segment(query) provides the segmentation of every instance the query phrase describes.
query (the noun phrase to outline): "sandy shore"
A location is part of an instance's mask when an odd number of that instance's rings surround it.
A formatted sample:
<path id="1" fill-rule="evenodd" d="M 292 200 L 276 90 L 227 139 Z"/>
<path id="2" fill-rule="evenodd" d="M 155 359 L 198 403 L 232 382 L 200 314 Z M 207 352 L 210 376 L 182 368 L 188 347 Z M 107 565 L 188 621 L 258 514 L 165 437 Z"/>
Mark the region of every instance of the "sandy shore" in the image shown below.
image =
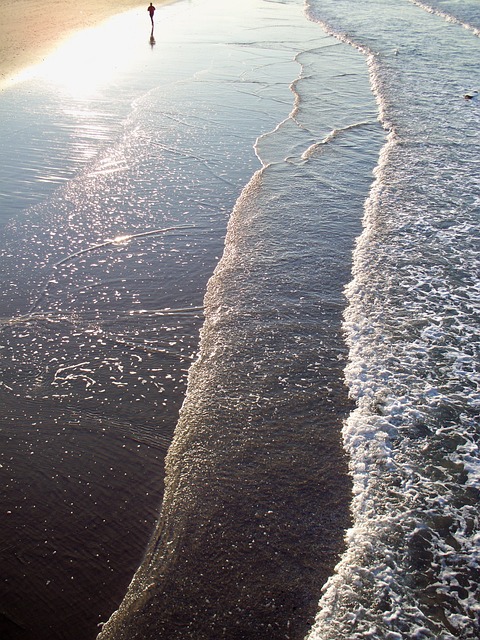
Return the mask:
<path id="1" fill-rule="evenodd" d="M 0 80 L 6 80 L 25 67 L 41 61 L 61 41 L 77 30 L 88 28 L 116 14 L 136 7 L 145 8 L 145 18 L 148 22 L 147 6 L 149 2 L 134 0 L 83 0 L 78 4 L 73 4 L 60 0 L 46 0 L 42 2 L 38 0 L 0 0 Z M 156 0 L 155 6 L 166 4 L 168 0 Z"/>

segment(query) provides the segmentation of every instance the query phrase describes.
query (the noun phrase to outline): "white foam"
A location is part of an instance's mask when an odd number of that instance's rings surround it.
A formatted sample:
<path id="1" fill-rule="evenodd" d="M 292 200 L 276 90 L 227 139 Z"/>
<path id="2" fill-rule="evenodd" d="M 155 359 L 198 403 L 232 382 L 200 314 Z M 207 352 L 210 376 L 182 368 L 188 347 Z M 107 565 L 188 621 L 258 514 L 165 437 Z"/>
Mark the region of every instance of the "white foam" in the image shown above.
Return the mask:
<path id="1" fill-rule="evenodd" d="M 479 229 L 473 204 L 478 186 L 477 148 L 469 132 L 478 128 L 478 115 L 463 101 L 460 80 L 450 71 L 446 80 L 442 65 L 433 64 L 437 42 L 460 70 L 471 58 L 477 41 L 463 29 L 453 30 L 414 7 L 396 16 L 397 5 L 384 2 L 373 11 L 369 2 L 361 1 L 349 12 L 350 2 L 323 2 L 312 10 L 329 30 L 369 55 L 372 86 L 380 106 L 380 116 L 391 134 L 381 154 L 370 196 L 365 208 L 364 231 L 357 243 L 353 281 L 346 289 L 349 305 L 344 324 L 351 354 L 345 377 L 357 406 L 344 427 L 344 445 L 350 457 L 354 489 L 352 508 L 354 525 L 347 535 L 347 549 L 325 589 L 310 640 L 374 638 L 432 638 L 477 637 L 478 589 L 475 573 L 478 566 L 478 519 L 474 489 L 478 489 L 479 453 L 476 445 L 478 406 L 478 283 L 473 279 L 479 265 L 475 239 Z"/>

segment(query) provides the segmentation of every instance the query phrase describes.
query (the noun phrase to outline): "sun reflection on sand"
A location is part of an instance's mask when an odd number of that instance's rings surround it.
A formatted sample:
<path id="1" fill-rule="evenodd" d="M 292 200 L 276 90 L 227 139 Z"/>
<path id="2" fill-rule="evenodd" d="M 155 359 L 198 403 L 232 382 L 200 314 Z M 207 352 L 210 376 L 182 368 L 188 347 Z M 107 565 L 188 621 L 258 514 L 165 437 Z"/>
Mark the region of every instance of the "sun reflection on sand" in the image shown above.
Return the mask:
<path id="1" fill-rule="evenodd" d="M 146 9 L 146 5 L 117 15 L 101 23 L 97 26 L 80 31 L 68 37 L 41 62 L 26 68 L 7 80 L 0 80 L 0 87 L 16 85 L 31 80 L 38 80 L 77 99 L 90 98 L 104 85 L 115 80 L 116 76 L 144 60 L 146 43 L 150 51 L 159 47 L 159 42 L 167 46 L 172 43 L 194 41 L 202 31 L 202 26 L 211 20 L 212 15 L 217 15 L 216 4 L 222 0 L 204 0 L 201 4 L 191 0 L 187 3 L 165 0 L 157 3 L 159 9 L 155 15 L 155 24 L 151 25 Z M 224 23 L 225 31 L 233 30 L 236 23 L 236 15 L 244 4 L 254 4 L 254 0 L 242 0 L 241 6 L 234 2 Z M 162 55 L 169 55 L 163 47 Z"/>
<path id="2" fill-rule="evenodd" d="M 26 68 L 12 79 L 12 84 L 16 84 L 29 80 L 35 79 L 46 82 L 76 98 L 90 97 L 104 84 L 113 80 L 118 73 L 135 64 L 138 56 L 142 54 L 144 48 L 131 45 L 139 40 L 138 35 L 143 30 L 147 32 L 145 17 L 135 10 L 114 17 L 95 27 L 78 32 L 60 44 L 55 51 L 39 64 Z"/>

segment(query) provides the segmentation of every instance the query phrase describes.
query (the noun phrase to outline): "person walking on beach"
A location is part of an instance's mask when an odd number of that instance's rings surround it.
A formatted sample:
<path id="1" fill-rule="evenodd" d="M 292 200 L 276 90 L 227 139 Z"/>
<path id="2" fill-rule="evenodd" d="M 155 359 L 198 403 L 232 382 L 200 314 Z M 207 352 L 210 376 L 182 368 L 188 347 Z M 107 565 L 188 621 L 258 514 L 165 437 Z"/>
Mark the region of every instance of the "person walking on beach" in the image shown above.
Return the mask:
<path id="1" fill-rule="evenodd" d="M 147 10 L 149 12 L 152 25 L 153 27 L 154 23 L 154 16 L 155 8 L 151 2 Z"/>

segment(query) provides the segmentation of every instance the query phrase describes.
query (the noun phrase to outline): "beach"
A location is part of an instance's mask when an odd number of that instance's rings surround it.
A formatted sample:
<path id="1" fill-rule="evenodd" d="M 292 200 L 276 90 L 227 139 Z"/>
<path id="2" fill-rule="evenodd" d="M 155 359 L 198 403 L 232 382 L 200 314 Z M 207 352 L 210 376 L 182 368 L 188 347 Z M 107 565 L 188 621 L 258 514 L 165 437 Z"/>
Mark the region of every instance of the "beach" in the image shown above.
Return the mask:
<path id="1" fill-rule="evenodd" d="M 65 40 L 59 38 L 43 65 L 2 91 L 1 258 L 2 376 L 1 415 L 2 535 L 1 633 L 7 639 L 83 640 L 93 638 L 120 603 L 153 535 L 162 502 L 166 455 L 172 441 L 192 362 L 196 359 L 207 284 L 223 252 L 227 224 L 239 195 L 261 164 L 253 148 L 257 137 L 275 128 L 291 111 L 294 97 L 289 87 L 301 67 L 293 60 L 298 46 L 290 35 L 291 19 L 302 22 L 301 10 L 284 6 L 277 22 L 258 0 L 226 9 L 205 0 L 157 9 L 154 45 L 146 7 L 127 13 Z M 300 613 L 306 605 L 312 616 L 317 598 L 316 592 L 302 589 Z M 341 537 L 342 526 L 327 544 L 325 562 L 330 566 Z M 325 35 L 312 24 L 307 33 L 323 47 Z M 222 590 L 223 578 L 212 564 L 212 585 Z M 284 599 L 283 618 L 299 598 L 290 594 Z M 199 599 L 198 624 L 210 626 Z M 264 140 L 258 154 L 276 153 Z M 28 63 L 40 60 L 40 49 L 34 50 Z M 250 617 L 254 626 L 261 622 L 262 613 Z M 197 514 L 207 518 L 207 501 Z M 213 458 L 225 459 L 224 453 L 212 451 Z M 300 628 L 308 624 L 299 613 Z M 237 532 L 231 528 L 233 549 Z M 243 484 L 234 474 L 231 482 Z"/>
<path id="2" fill-rule="evenodd" d="M 103 360 L 105 379 L 113 378 L 107 403 L 117 401 L 121 406 L 116 416 L 86 401 L 86 386 L 58 394 L 62 386 L 73 382 L 71 365 L 99 358 L 95 340 L 77 341 L 69 312 L 58 315 L 48 302 L 32 315 L 34 299 L 47 284 L 41 263 L 51 272 L 51 249 L 61 257 L 67 224 L 58 217 L 58 208 L 69 199 L 63 190 L 55 203 L 48 198 L 67 181 L 79 173 L 101 148 L 113 144 L 134 93 L 84 100 L 42 91 L 36 80 L 15 85 L 5 81 L 1 95 L 2 104 L 1 253 L 4 290 L 2 297 L 2 372 L 0 436 L 2 443 L 2 524 L 0 533 L 2 560 L 0 631 L 1 639 L 95 638 L 99 624 L 117 607 L 141 558 L 156 521 L 162 497 L 165 456 L 184 393 L 187 357 L 178 354 L 168 365 L 164 386 L 170 401 L 153 397 L 159 388 L 150 388 L 151 403 L 129 411 L 129 398 L 112 390 L 122 391 L 127 385 L 111 371 L 125 366 L 137 381 L 133 401 L 145 395 L 146 384 L 140 382 L 138 364 L 146 358 L 142 345 L 121 364 L 116 357 L 125 334 L 106 344 Z M 0 6 L 2 31 L 0 74 L 5 80 L 46 59 L 83 28 L 91 29 L 120 11 L 138 7 L 138 19 L 126 18 L 125 29 L 133 28 L 139 52 L 145 43 L 148 58 L 151 27 L 146 3 L 120 2 L 82 3 L 81 11 L 59 2 L 2 2 Z M 166 332 L 182 323 L 187 327 L 181 348 L 193 352 L 201 314 L 186 310 L 184 319 L 162 330 Z M 86 243 L 108 235 L 113 225 L 124 226 L 108 213 Z M 63 337 L 54 330 L 55 349 L 47 348 L 53 337 L 45 324 L 61 322 Z M 94 312 L 85 311 L 84 337 L 91 335 Z M 90 75 L 99 58 L 108 58 L 93 37 L 89 41 L 100 49 L 96 59 L 84 72 Z M 33 249 L 39 221 L 43 258 Z M 139 323 L 134 316 L 130 325 L 147 331 L 148 320 Z M 78 90 L 79 68 L 70 66 Z M 49 378 L 31 386 L 31 375 Z M 75 232 L 71 237 L 70 252 L 75 252 Z M 60 342 L 74 340 L 65 352 Z M 63 374 L 57 364 L 62 361 L 68 367 Z M 154 376 L 166 362 L 161 357 Z M 54 367 L 53 375 L 47 373 L 49 360 Z M 31 210 L 47 201 L 46 209 Z M 153 374 L 147 366 L 142 379 Z M 161 416 L 155 417 L 158 403 L 162 408 Z M 157 358 L 146 355 L 149 366 Z"/>
<path id="3" fill-rule="evenodd" d="M 5 81 L 25 67 L 41 62 L 60 42 L 79 30 L 91 27 L 112 16 L 136 7 L 144 8 L 147 21 L 148 19 L 147 9 L 148 3 L 131 0 L 107 0 L 101 3 L 94 0 L 87 0 L 78 5 L 74 5 L 56 0 L 41 2 L 34 0 L 0 0 L 0 11 L 1 36 L 0 43 L 0 80 Z M 159 6 L 167 2 L 161 0 L 155 4 Z"/>
<path id="4" fill-rule="evenodd" d="M 3 2 L 0 113 L 0 635 L 5 640 L 340 640 L 412 637 L 474 640 L 478 635 L 478 279 L 478 138 L 480 110 L 473 60 L 478 59 L 480 23 L 478 0 L 413 2 L 397 0 L 241 0 L 182 0 L 157 6 L 153 29 L 144 2 L 88 3 L 71 12 L 61 3 Z"/>
<path id="5" fill-rule="evenodd" d="M 63 41 L 41 65 L 1 92 L 0 254 L 2 279 L 0 310 L 2 321 L 0 468 L 3 487 L 1 631 L 8 640 L 89 640 L 118 608 L 147 552 L 143 570 L 165 595 L 155 616 L 163 637 L 175 638 L 186 623 L 191 638 L 217 636 L 228 623 L 243 637 L 272 637 L 270 633 L 304 635 L 313 619 L 321 588 L 342 549 L 344 529 L 348 525 L 349 481 L 338 432 L 349 404 L 340 375 L 346 353 L 339 337 L 343 287 L 349 277 L 349 257 L 375 158 L 375 145 L 366 147 L 366 166 L 348 224 L 327 213 L 318 220 L 316 185 L 327 177 L 314 145 L 351 121 L 369 121 L 354 146 L 377 125 L 362 59 L 306 19 L 298 2 L 280 4 L 251 0 L 227 7 L 217 0 L 197 0 L 157 8 L 154 42 L 145 5 Z M 303 95 L 324 86 L 325 106 L 301 111 L 301 126 L 289 117 L 300 94 L 292 88 L 304 65 L 311 67 Z M 162 541 L 158 549 L 173 551 L 166 576 L 151 551 L 167 478 L 170 489 L 163 519 L 176 542 Z M 350 109 L 330 109 L 337 99 L 331 80 L 346 69 L 353 70 L 343 88 L 352 97 Z M 263 213 L 245 236 L 249 207 Z M 347 189 L 348 178 L 341 161 L 335 167 Z M 272 165 L 261 192 L 259 170 Z M 216 318 L 227 325 L 222 333 L 212 333 Z M 229 222 L 228 259 L 221 264 Z M 218 275 L 206 300 L 207 284 L 217 268 Z M 206 317 L 203 353 L 198 338 Z M 188 396 L 181 427 L 177 428 L 179 413 Z M 249 196 L 232 217 L 243 191 Z M 171 461 L 165 476 L 165 461 L 172 442 Z M 352 159 L 348 135 L 344 152 Z"/>

